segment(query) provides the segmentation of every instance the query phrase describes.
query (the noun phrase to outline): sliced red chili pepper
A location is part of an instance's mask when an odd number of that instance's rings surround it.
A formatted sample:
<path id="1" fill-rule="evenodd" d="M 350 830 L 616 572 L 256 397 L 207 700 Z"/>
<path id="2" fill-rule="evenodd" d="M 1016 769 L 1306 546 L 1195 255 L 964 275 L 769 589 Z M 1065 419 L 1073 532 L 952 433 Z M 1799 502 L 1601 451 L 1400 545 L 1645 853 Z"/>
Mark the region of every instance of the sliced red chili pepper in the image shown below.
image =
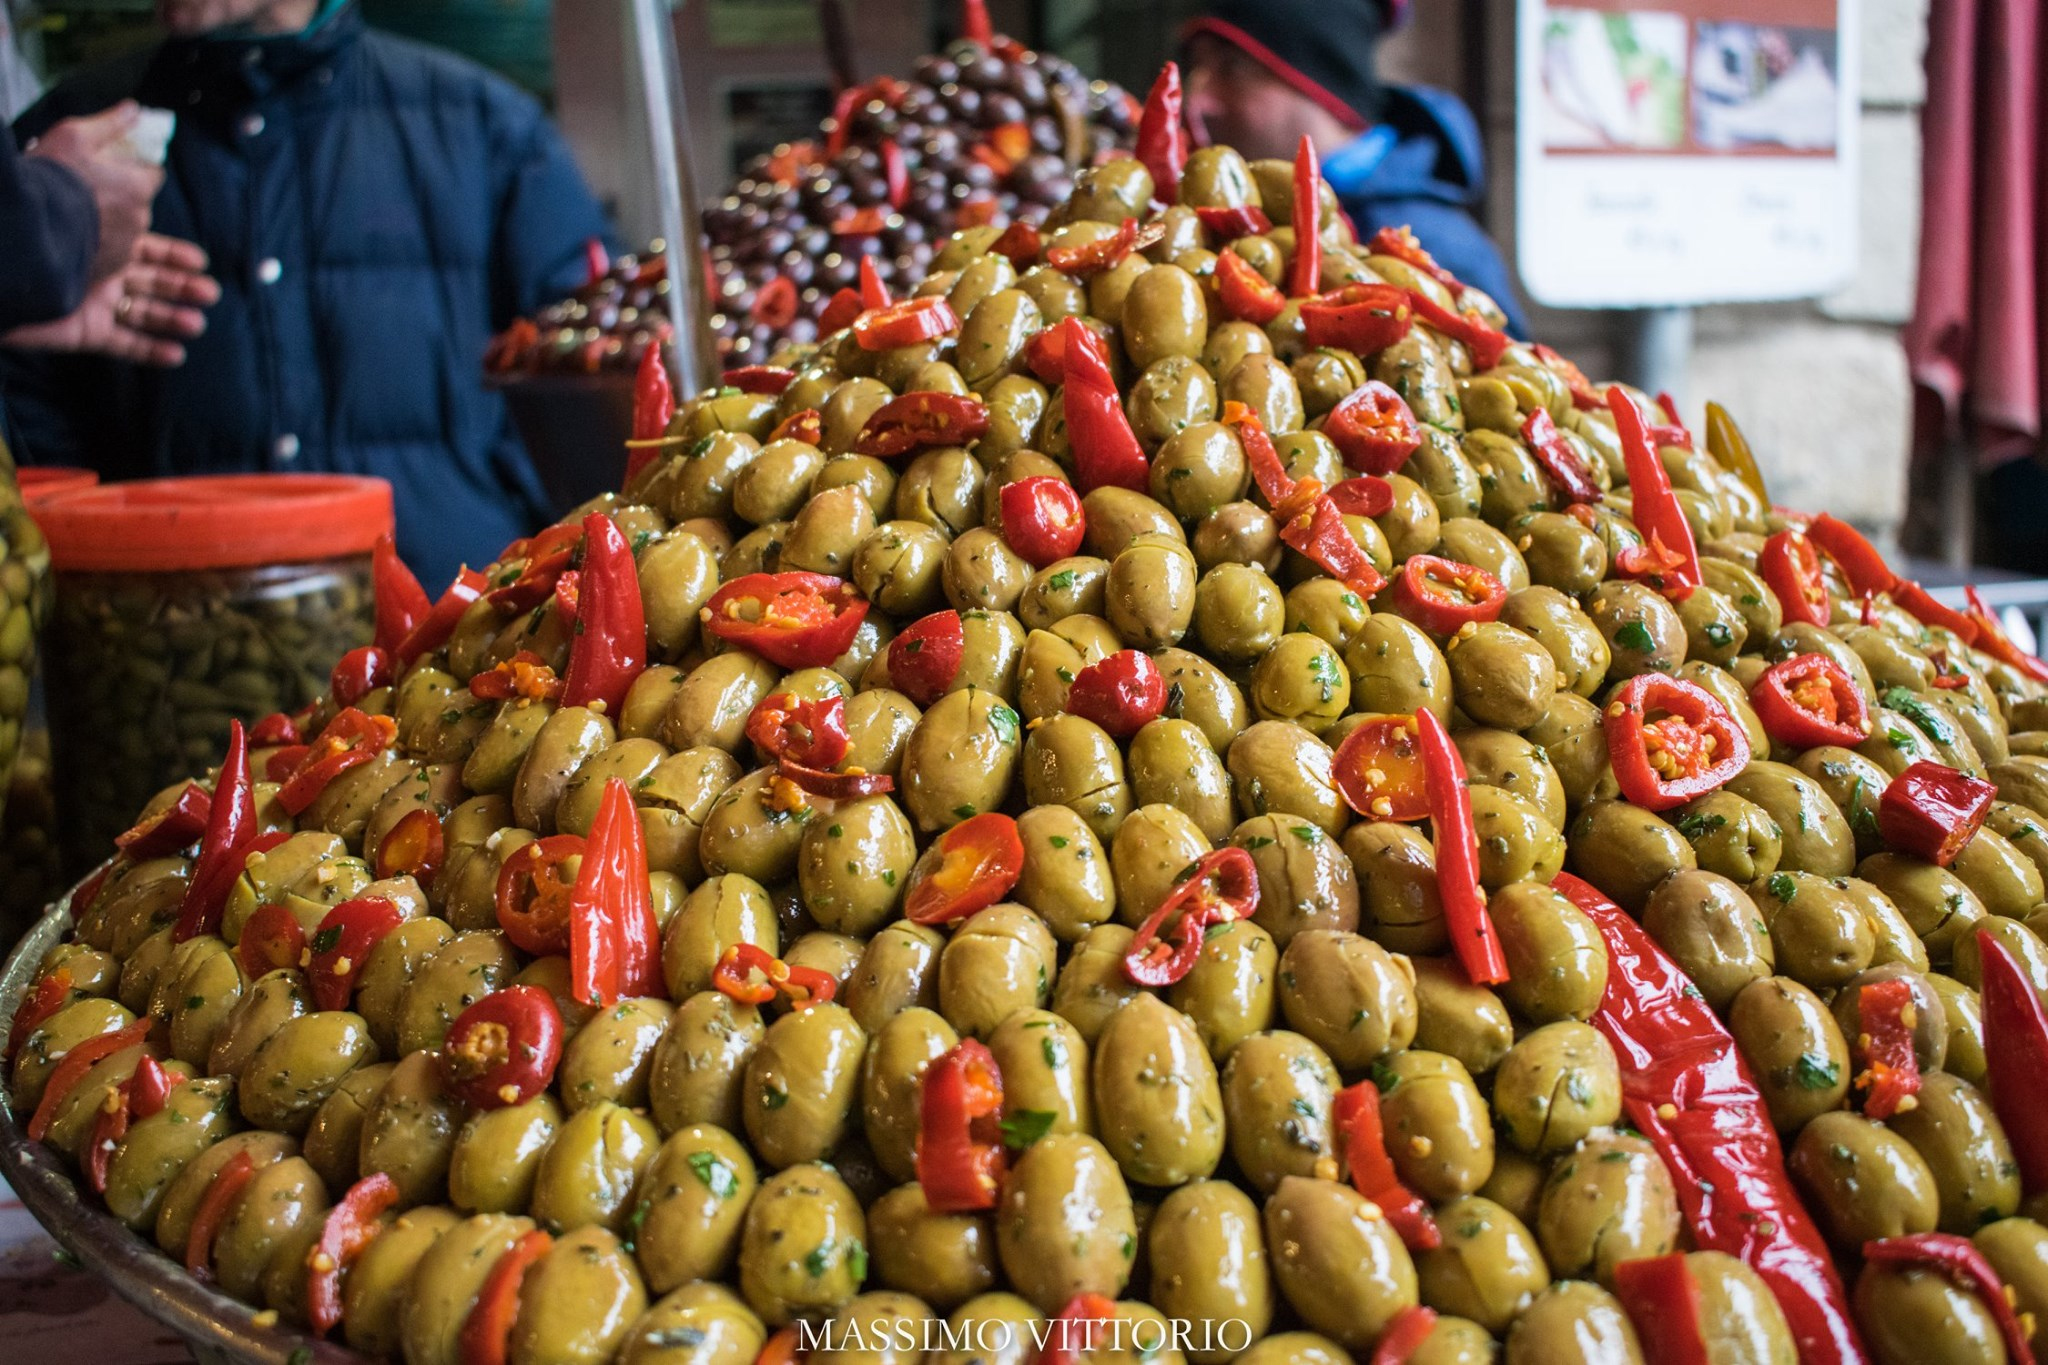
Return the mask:
<path id="1" fill-rule="evenodd" d="M 576 874 L 567 866 L 571 858 L 580 861 L 585 851 L 585 839 L 571 834 L 556 834 L 519 846 L 501 865 L 495 885 L 494 900 L 498 925 L 515 946 L 534 956 L 560 955 L 569 950 L 570 908 Z"/>
<path id="2" fill-rule="evenodd" d="M 581 869 L 570 904 L 572 993 L 585 1004 L 609 1005 L 619 998 L 661 995 L 663 988 L 660 930 L 653 908 L 644 833 L 628 784 L 617 777 L 608 779 L 586 840 Z"/>
<path id="3" fill-rule="evenodd" d="M 1069 688 L 1066 710 L 1092 722 L 1117 739 L 1127 739 L 1164 712 L 1167 688 L 1157 664 L 1144 653 L 1126 648 L 1080 670 Z"/>
<path id="4" fill-rule="evenodd" d="M 849 649 L 870 606 L 849 583 L 831 576 L 802 572 L 748 574 L 723 584 L 699 613 L 706 630 L 721 639 L 749 650 L 788 670 L 827 666 Z"/>
<path id="5" fill-rule="evenodd" d="M 506 1365 L 509 1357 L 509 1337 L 520 1310 L 520 1291 L 527 1272 L 550 1252 L 554 1244 L 551 1234 L 535 1228 L 522 1234 L 491 1268 L 461 1328 L 458 1341 L 460 1365 Z"/>
<path id="6" fill-rule="evenodd" d="M 2048 1071 L 2048 1012 L 2011 951 L 1990 930 L 1976 930 L 1981 962 L 1981 996 L 1985 1036 L 1999 1039 L 1998 1046 L 1986 1050 L 1988 1095 L 2013 1148 L 2026 1195 L 2031 1197 L 2048 1188 L 2048 1087 L 2041 1083 Z"/>
<path id="7" fill-rule="evenodd" d="M 1395 390 L 1379 380 L 1369 380 L 1340 401 L 1325 417 L 1323 432 L 1336 446 L 1348 467 L 1365 475 L 1384 476 L 1397 471 L 1421 445 L 1421 431 L 1411 409 Z"/>
<path id="8" fill-rule="evenodd" d="M 1188 155 L 1186 134 L 1182 117 L 1183 98 L 1178 63 L 1167 61 L 1150 89 L 1138 122 L 1134 156 L 1151 174 L 1154 186 L 1153 197 L 1166 204 L 1175 203 L 1181 176 Z"/>
<path id="9" fill-rule="evenodd" d="M 576 622 L 562 694 L 563 704 L 617 715 L 629 688 L 647 666 L 647 632 L 641 588 L 632 551 L 616 523 L 608 515 L 593 512 L 583 519 L 584 558 L 577 586 Z"/>
<path id="10" fill-rule="evenodd" d="M 1392 602 L 1396 612 L 1424 630 L 1440 637 L 1451 637 L 1467 624 L 1497 621 L 1509 595 L 1505 586 L 1489 571 L 1433 555 L 1415 555 L 1406 560 L 1392 587 Z"/>
<path id="11" fill-rule="evenodd" d="M 1062 320 L 1063 358 L 1062 410 L 1074 456 L 1079 489 L 1085 494 L 1103 486 L 1123 487 L 1142 493 L 1149 489 L 1149 462 L 1129 422 L 1116 387 L 1103 339 L 1078 316 Z"/>
<path id="12" fill-rule="evenodd" d="M 868 95 L 867 87 L 857 84 L 843 89 L 835 98 L 829 129 L 824 147 L 824 155 L 827 160 L 835 158 L 844 150 L 850 137 L 852 116 Z"/>
<path id="13" fill-rule="evenodd" d="M 781 394 L 794 380 L 796 372 L 786 367 L 764 364 L 744 366 L 723 371 L 720 382 L 723 387 L 735 388 L 744 393 L 771 396 Z M 665 420 L 661 425 L 664 432 L 668 424 Z"/>
<path id="14" fill-rule="evenodd" d="M 1823 512 L 1806 526 L 1806 535 L 1839 566 L 1854 593 L 1889 591 L 1898 579 L 1877 549 L 1854 527 Z"/>
<path id="15" fill-rule="evenodd" d="M 1829 599 L 1818 555 L 1811 542 L 1802 532 L 1788 529 L 1772 534 L 1758 553 L 1757 571 L 1778 599 L 1785 622 L 1826 626 L 1830 618 Z"/>
<path id="16" fill-rule="evenodd" d="M 564 1022 L 554 998 L 543 988 L 515 984 L 490 993 L 465 1008 L 451 1025 L 440 1057 L 441 1067 L 450 1093 L 474 1110 L 490 1110 L 524 1103 L 546 1092 L 557 1068 L 563 1044 Z"/>
<path id="17" fill-rule="evenodd" d="M 1136 219 L 1126 217 L 1112 234 L 1076 244 L 1064 244 L 1051 247 L 1046 251 L 1046 262 L 1054 269 L 1066 274 L 1085 278 L 1114 268 L 1133 252 L 1138 243 L 1139 225 Z"/>
<path id="18" fill-rule="evenodd" d="M 1400 340 L 1410 331 L 1414 310 L 1409 292 L 1385 283 L 1352 283 L 1322 296 L 1304 300 L 1299 307 L 1304 336 L 1307 345 L 1347 350 L 1363 358 L 1376 353 Z"/>
<path id="19" fill-rule="evenodd" d="M 1315 145 L 1309 135 L 1302 134 L 1293 164 L 1292 189 L 1292 222 L 1295 238 L 1295 253 L 1291 267 L 1289 293 L 1295 297 L 1309 297 L 1319 293 L 1322 258 L 1322 245 L 1320 235 L 1321 200 L 1321 178 Z"/>
<path id="20" fill-rule="evenodd" d="M 939 1213 L 963 1213 L 993 1208 L 1009 1163 L 1001 1127 L 1004 1095 L 1002 1079 L 996 1060 L 984 1044 L 972 1038 L 963 1040 L 931 1062 L 920 1084 L 920 1121 L 915 1150 L 916 1175 L 930 1209 Z"/>
<path id="21" fill-rule="evenodd" d="M 1979 629 L 1973 645 L 1993 658 L 2037 681 L 2048 682 L 2048 664 L 2020 649 L 2006 634 L 2003 626 L 1973 584 L 1966 588 L 1971 617 Z"/>
<path id="22" fill-rule="evenodd" d="M 1446 287 L 1455 297 L 1464 287 L 1455 275 L 1440 265 L 1423 246 L 1407 226 L 1383 227 L 1377 231 L 1367 246 L 1368 253 L 1392 257 L 1405 263 Z"/>
<path id="23" fill-rule="evenodd" d="M 1593 385 L 1578 365 L 1546 344 L 1536 343 L 1531 349 L 1542 364 L 1564 381 L 1571 395 L 1574 407 L 1580 410 L 1598 410 L 1606 406 L 1605 390 Z"/>
<path id="24" fill-rule="evenodd" d="M 453 582 L 407 639 L 398 652 L 402 668 L 421 656 L 438 650 L 446 644 L 461 618 L 487 587 L 488 579 L 480 572 L 463 565 Z"/>
<path id="25" fill-rule="evenodd" d="M 1355 1189 L 1378 1206 L 1412 1253 L 1437 1248 L 1442 1239 L 1427 1202 L 1403 1185 L 1387 1151 L 1377 1084 L 1368 1078 L 1340 1091 L 1333 1107 L 1332 1124 L 1348 1177 Z"/>
<path id="26" fill-rule="evenodd" d="M 631 422 L 631 438 L 637 441 L 656 441 L 665 437 L 676 408 L 671 379 L 660 346 L 651 344 L 644 352 L 636 370 Z M 629 467 L 629 480 L 635 471 Z"/>
<path id="27" fill-rule="evenodd" d="M 1042 250 L 1042 238 L 1036 226 L 1027 221 L 1020 219 L 1010 224 L 989 247 L 989 253 L 1004 256 L 1020 272 L 1036 262 Z"/>
<path id="28" fill-rule="evenodd" d="M 1259 417 L 1247 404 L 1231 399 L 1225 403 L 1220 420 L 1223 425 L 1236 429 L 1256 486 L 1271 508 L 1277 510 L 1295 504 L 1299 484 L 1289 475 Z"/>
<path id="29" fill-rule="evenodd" d="M 1869 736 L 1871 724 L 1864 696 L 1840 665 L 1826 655 L 1815 653 L 1790 658 L 1768 668 L 1750 688 L 1750 702 L 1766 732 L 1776 742 L 1799 750 L 1832 744 L 1854 749 Z"/>
<path id="30" fill-rule="evenodd" d="M 153 1022 L 145 1016 L 114 1032 L 97 1035 L 71 1046 L 50 1074 L 39 1102 L 25 1130 L 31 1141 L 42 1141 L 62 1104 L 89 1070 L 100 1061 L 129 1047 L 145 1044 Z"/>
<path id="31" fill-rule="evenodd" d="M 1973 778 L 1937 762 L 1924 760 L 1911 764 L 1888 784 L 1878 805 L 1878 833 L 1892 848 L 1943 867 L 1950 865 L 1982 825 L 1998 792 L 1992 783 Z"/>
<path id="32" fill-rule="evenodd" d="M 388 533 L 379 538 L 373 552 L 373 583 L 375 607 L 374 645 L 388 654 L 396 654 L 406 639 L 431 610 L 431 604 L 418 580 L 398 555 L 393 536 Z"/>
<path id="33" fill-rule="evenodd" d="M 301 964 L 307 942 L 303 927 L 291 910 L 279 903 L 261 905 L 243 925 L 236 947 L 236 955 L 246 977 L 253 981 L 273 970 L 298 968 Z"/>
<path id="34" fill-rule="evenodd" d="M 895 457 L 931 446 L 965 446 L 988 431 L 989 410 L 983 401 L 969 396 L 933 391 L 916 391 L 891 399 L 869 417 L 855 439 L 854 453 L 885 458 Z"/>
<path id="35" fill-rule="evenodd" d="M 1281 526 L 1281 539 L 1362 597 L 1373 597 L 1386 585 L 1386 581 L 1344 521 L 1344 514 L 1327 494 L 1317 498 L 1311 511 L 1296 516 Z"/>
<path id="36" fill-rule="evenodd" d="M 821 335 L 829 335 L 850 326 L 863 315 L 865 308 L 857 291 L 850 287 L 843 287 L 834 293 L 819 317 L 818 326 Z"/>
<path id="37" fill-rule="evenodd" d="M 844 699 L 836 695 L 822 699 L 806 698 L 783 692 L 767 696 L 751 710 L 744 732 L 764 754 L 775 761 L 787 757 L 802 765 L 830 769 L 844 758 L 851 743 L 846 726 Z"/>
<path id="38" fill-rule="evenodd" d="M 865 255 L 861 258 L 859 270 L 859 297 L 864 308 L 877 310 L 888 307 L 893 301 L 890 291 L 880 275 L 875 256 Z M 893 142 L 885 145 L 892 147 L 897 146 Z"/>
<path id="39" fill-rule="evenodd" d="M 1452 946 L 1469 980 L 1476 985 L 1494 985 L 1508 980 L 1508 971 L 1498 936 L 1491 921 L 1479 875 L 1478 843 L 1466 769 L 1461 756 L 1437 716 L 1426 708 L 1415 713 L 1425 775 L 1425 787 L 1431 819 L 1437 885 Z"/>
<path id="40" fill-rule="evenodd" d="M 169 806 L 140 822 L 116 838 L 117 849 L 131 859 L 138 862 L 170 854 L 189 846 L 204 833 L 212 800 L 207 792 L 195 783 L 188 782 Z"/>
<path id="41" fill-rule="evenodd" d="M 1603 712 L 1603 729 L 1614 775 L 1626 800 L 1649 811 L 1663 811 L 1720 788 L 1742 771 L 1751 756 L 1747 735 L 1718 699 L 1693 682 L 1650 672 L 1631 678 L 1613 690 Z"/>
<path id="42" fill-rule="evenodd" d="M 1390 1321 L 1375 1344 L 1369 1365 L 1408 1365 L 1415 1353 L 1433 1332 L 1438 1319 L 1436 1311 L 1423 1305 L 1409 1305 L 1399 1310 Z"/>
<path id="43" fill-rule="evenodd" d="M 185 1250 L 185 1266 L 189 1274 L 203 1282 L 211 1281 L 214 1242 L 231 1209 L 254 1178 L 256 1165 L 249 1151 L 245 1149 L 235 1153 L 214 1176 L 196 1210 L 189 1229 Z"/>
<path id="44" fill-rule="evenodd" d="M 382 897 L 361 897 L 346 901 L 327 911 L 306 944 L 307 954 L 305 976 L 317 1010 L 345 1010 L 350 1006 L 357 981 L 374 947 L 405 920 L 396 903 Z"/>
<path id="45" fill-rule="evenodd" d="M 1287 299 L 1280 289 L 1265 279 L 1251 263 L 1238 253 L 1225 249 L 1216 256 L 1215 281 L 1221 310 L 1228 319 L 1248 322 L 1258 326 L 1268 325 L 1285 310 Z"/>
<path id="46" fill-rule="evenodd" d="M 892 209 L 901 210 L 907 201 L 909 186 L 909 176 L 906 157 L 902 145 L 892 138 L 883 142 L 880 151 L 883 165 L 885 189 L 888 204 Z"/>
<path id="47" fill-rule="evenodd" d="M 1271 220 L 1260 207 L 1248 205 L 1234 206 L 1218 206 L 1204 205 L 1193 208 L 1197 219 L 1212 235 L 1219 246 L 1242 236 L 1266 233 L 1272 229 Z"/>
<path id="48" fill-rule="evenodd" d="M 1524 441 L 1539 465 L 1567 504 L 1599 503 L 1603 496 L 1586 463 L 1570 443 L 1565 440 L 1546 409 L 1539 407 L 1532 410 L 1525 419 L 1521 431 Z"/>
<path id="49" fill-rule="evenodd" d="M 503 701 L 507 700 L 552 701 L 561 699 L 563 685 L 550 666 L 532 651 L 522 650 L 510 658 L 472 676 L 468 684 L 471 694 L 481 700 Z"/>
<path id="50" fill-rule="evenodd" d="M 382 1215 L 397 1205 L 401 1190 L 390 1175 L 378 1171 L 355 1182 L 327 1215 L 314 1246 L 307 1254 L 306 1315 L 316 1334 L 324 1336 L 340 1324 L 342 1317 L 341 1275 L 383 1230 Z"/>
<path id="51" fill-rule="evenodd" d="M 883 309 L 866 312 L 851 323 L 857 344 L 864 350 L 879 351 L 920 343 L 959 330 L 960 319 L 944 297 L 935 295 L 908 298 Z"/>
<path id="52" fill-rule="evenodd" d="M 1683 1253 L 1674 1252 L 1663 1256 L 1638 1258 L 1618 1264 L 1614 1273 L 1616 1290 L 1643 1344 L 1645 1358 L 1666 1365 L 1709 1365 L 1710 1359 L 1703 1335 L 1701 1292 Z"/>
<path id="53" fill-rule="evenodd" d="M 1393 487 L 1386 479 L 1371 475 L 1362 475 L 1342 480 L 1328 488 L 1322 496 L 1343 515 L 1371 518 L 1383 515 L 1392 508 L 1394 497 Z"/>
<path id="54" fill-rule="evenodd" d="M 242 871 L 258 826 L 245 734 L 239 720 L 232 721 L 226 750 L 211 797 L 207 821 L 173 933 L 175 943 L 218 931 L 229 892 Z"/>
<path id="55" fill-rule="evenodd" d="M 155 1057 L 146 1055 L 141 1058 L 135 1071 L 128 1082 L 130 1112 L 136 1121 L 151 1117 L 163 1110 L 168 1102 L 170 1091 L 184 1080 L 183 1076 L 168 1072 Z"/>
<path id="56" fill-rule="evenodd" d="M 1056 323 L 1037 331 L 1026 344 L 1024 361 L 1034 376 L 1049 387 L 1064 384 L 1066 330 L 1062 324 Z"/>
<path id="57" fill-rule="evenodd" d="M 1404 822 L 1418 821 L 1430 814 L 1426 777 L 1419 740 L 1419 725 L 1412 715 L 1392 715 L 1369 719 L 1355 727 L 1338 746 L 1333 761 L 1333 775 L 1341 795 L 1354 811 L 1368 819 Z"/>
<path id="58" fill-rule="evenodd" d="M 1632 516 L 1649 549 L 1638 571 L 1651 578 L 1652 585 L 1674 600 L 1683 600 L 1703 582 L 1694 536 L 1662 462 L 1651 443 L 1640 411 L 1631 397 L 1619 387 L 1610 387 L 1607 395 L 1629 478 Z"/>
<path id="59" fill-rule="evenodd" d="M 372 716 L 352 707 L 339 712 L 310 746 L 309 752 L 284 782 L 278 794 L 279 805 L 295 816 L 307 810 L 337 777 L 376 758 L 396 741 L 396 723 L 390 716 Z"/>
<path id="60" fill-rule="evenodd" d="M 916 620 L 892 639 L 886 658 L 891 685 L 921 707 L 929 707 L 949 690 L 959 671 L 964 653 L 964 630 L 959 613 L 946 609 Z"/>
<path id="61" fill-rule="evenodd" d="M 756 944 L 742 941 L 729 946 L 722 954 L 713 972 L 713 986 L 729 997 L 745 1004 L 763 1005 L 783 994 L 799 1009 L 832 1001 L 837 993 L 837 980 L 828 971 L 784 962 Z"/>
<path id="62" fill-rule="evenodd" d="M 749 319 L 756 324 L 774 329 L 786 327 L 795 319 L 799 304 L 799 295 L 795 284 L 785 276 L 777 275 L 765 282 L 757 291 L 749 310 Z M 841 224 L 835 222 L 833 229 L 835 233 L 843 231 Z"/>
<path id="63" fill-rule="evenodd" d="M 1989 1261 L 1967 1237 L 1928 1231 L 1864 1243 L 1862 1255 L 1867 1264 L 1922 1268 L 1943 1275 L 1981 1301 L 1999 1328 L 2009 1365 L 2034 1365 L 2030 1326 L 2020 1318 L 2007 1294 L 2007 1286 Z"/>
<path id="64" fill-rule="evenodd" d="M 755 1358 L 753 1365 L 798 1365 L 807 1358 L 801 1347 L 802 1334 L 799 1325 L 792 1323 L 777 1330 L 768 1338 L 761 1351 Z"/>
<path id="65" fill-rule="evenodd" d="M 1287 474 L 1259 418 L 1244 403 L 1226 402 L 1221 421 L 1236 428 L 1260 492 L 1270 502 L 1283 541 L 1362 597 L 1373 597 L 1386 582 L 1346 523 L 1345 515 L 1374 515 L 1370 508 L 1391 506 L 1391 490 L 1356 479 L 1343 482 L 1354 486 L 1335 498 L 1314 479 L 1296 481 Z"/>
<path id="66" fill-rule="evenodd" d="M 1063 479 L 1043 475 L 1024 478 L 1003 486 L 998 499 L 1004 541 L 1034 568 L 1043 568 L 1078 552 L 1086 532 L 1086 517 L 1079 494 Z"/>
<path id="67" fill-rule="evenodd" d="M 74 977 L 69 967 L 60 967 L 39 977 L 23 996 L 12 1019 L 4 1055 L 0 1060 L 10 1062 L 31 1035 L 46 1021 L 73 998 Z"/>
<path id="68" fill-rule="evenodd" d="M 1898 579 L 1889 593 L 1895 603 L 1923 624 L 1947 630 L 1961 638 L 1965 644 L 1974 644 L 1979 634 L 1979 624 L 1969 615 L 1943 604 L 1915 580 Z"/>
<path id="69" fill-rule="evenodd" d="M 1095 1351 L 1105 1330 L 1117 1319 L 1118 1310 L 1115 1302 L 1100 1293 L 1084 1292 L 1071 1298 L 1047 1327 L 1046 1342 L 1037 1359 L 1036 1365 L 1077 1365 Z"/>
<path id="70" fill-rule="evenodd" d="M 1023 870 L 1024 849 L 1015 819 L 996 811 L 971 816 L 940 835 L 932 848 L 938 857 L 921 862 L 908 889 L 903 916 L 918 924 L 947 924 L 966 918 L 999 901 L 1015 886 Z"/>
<path id="71" fill-rule="evenodd" d="M 1208 927 L 1251 917 L 1259 907 L 1260 893 L 1256 867 L 1249 853 L 1239 847 L 1224 847 L 1201 856 L 1157 908 L 1146 918 L 1128 945 L 1123 958 L 1124 973 L 1132 982 L 1144 986 L 1169 986 L 1185 978 L 1197 962 Z"/>
<path id="72" fill-rule="evenodd" d="M 784 759 L 778 764 L 778 774 L 809 794 L 832 800 L 851 800 L 889 793 L 894 790 L 894 780 L 888 773 L 871 773 L 856 768 L 841 772 L 824 771 Z"/>
<path id="73" fill-rule="evenodd" d="M 787 439 L 801 441 L 815 446 L 822 439 L 823 429 L 822 416 L 818 409 L 813 408 L 801 410 L 782 420 L 771 433 L 770 442 Z"/>
<path id="74" fill-rule="evenodd" d="M 1410 290 L 1409 297 L 1415 317 L 1449 338 L 1465 345 L 1471 355 L 1475 371 L 1490 370 L 1497 366 L 1511 341 L 1507 335 L 1487 322 L 1475 309 L 1453 312 L 1423 290 Z"/>
<path id="75" fill-rule="evenodd" d="M 354 706 L 375 689 L 390 686 L 395 679 L 395 659 L 389 652 L 374 645 L 368 645 L 352 650 L 345 654 L 333 669 L 330 678 L 330 693 L 336 705 L 343 708 Z"/>
<path id="76" fill-rule="evenodd" d="M 85 1184 L 97 1194 L 104 1196 L 112 1156 L 131 1124 L 132 1087 L 129 1080 L 123 1080 L 111 1090 L 95 1114 L 80 1158 L 81 1174 Z"/>
<path id="77" fill-rule="evenodd" d="M 274 712 L 259 719 L 248 731 L 248 739 L 252 748 L 264 748 L 303 743 L 303 735 L 297 721 L 291 716 L 281 712 Z"/>
<path id="78" fill-rule="evenodd" d="M 1877 1120 L 1888 1119 L 1900 1110 L 1902 1103 L 1921 1089 L 1921 1075 L 1914 1044 L 1914 1019 L 1917 1007 L 1911 983 L 1900 978 L 1862 985 L 1858 997 L 1859 1037 L 1853 1040 L 1856 1058 L 1864 1064 L 1855 1077 L 1855 1089 L 1864 1095 L 1863 1110 L 1866 1117 Z"/>
<path id="79" fill-rule="evenodd" d="M 310 751 L 310 744 L 294 744 L 277 749 L 268 756 L 265 765 L 265 780 L 274 784 L 285 782 Z"/>

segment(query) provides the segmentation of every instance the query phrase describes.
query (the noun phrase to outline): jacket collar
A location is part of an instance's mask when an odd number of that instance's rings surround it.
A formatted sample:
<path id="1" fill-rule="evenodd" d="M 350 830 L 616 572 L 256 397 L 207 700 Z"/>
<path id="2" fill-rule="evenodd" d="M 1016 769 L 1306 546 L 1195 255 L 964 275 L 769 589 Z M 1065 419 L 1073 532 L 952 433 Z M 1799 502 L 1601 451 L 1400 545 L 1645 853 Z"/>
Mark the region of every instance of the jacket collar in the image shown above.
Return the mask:
<path id="1" fill-rule="evenodd" d="M 278 36 L 210 36 L 167 40 L 157 51 L 145 82 L 154 99 L 181 113 L 230 115 L 264 99 L 346 56 L 358 44 L 365 27 L 359 8 L 351 2 L 340 11 L 300 33 Z"/>

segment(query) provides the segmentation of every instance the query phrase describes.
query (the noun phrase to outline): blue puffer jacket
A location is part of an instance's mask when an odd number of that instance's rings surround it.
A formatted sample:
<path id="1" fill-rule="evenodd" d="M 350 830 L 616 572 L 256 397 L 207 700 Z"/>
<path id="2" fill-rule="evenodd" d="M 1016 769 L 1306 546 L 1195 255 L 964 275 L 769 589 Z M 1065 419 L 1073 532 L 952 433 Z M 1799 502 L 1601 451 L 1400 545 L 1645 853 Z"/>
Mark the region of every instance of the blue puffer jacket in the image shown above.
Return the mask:
<path id="1" fill-rule="evenodd" d="M 178 113 L 165 187 L 155 203 L 155 230 L 201 243 L 225 294 L 182 369 L 159 372 L 93 358 L 0 357 L 0 391 L 23 462 L 87 464 L 114 479 L 182 473 L 290 470 L 377 474 L 395 486 L 400 549 L 433 590 L 451 579 L 459 562 L 480 564 L 548 517 L 542 486 L 499 397 L 481 387 L 481 356 L 492 332 L 584 282 L 586 240 L 608 236 L 607 223 L 558 136 L 535 101 L 473 63 L 369 30 L 352 4 L 306 33 L 285 38 L 177 40 L 62 83 L 15 125 L 23 139 L 67 116 L 98 111 L 127 96 Z"/>

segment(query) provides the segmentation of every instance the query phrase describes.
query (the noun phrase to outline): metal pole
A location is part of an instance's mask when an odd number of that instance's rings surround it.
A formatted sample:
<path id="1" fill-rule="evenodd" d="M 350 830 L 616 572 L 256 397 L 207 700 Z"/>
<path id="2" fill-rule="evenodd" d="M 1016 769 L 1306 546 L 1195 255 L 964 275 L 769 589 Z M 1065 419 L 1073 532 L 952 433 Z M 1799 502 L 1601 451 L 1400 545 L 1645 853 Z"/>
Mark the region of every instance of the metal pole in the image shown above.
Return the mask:
<path id="1" fill-rule="evenodd" d="M 680 71 L 670 10 L 667 0 L 626 0 L 647 118 L 658 223 L 667 252 L 668 305 L 673 329 L 672 360 L 679 394 L 693 393 L 717 382 L 716 351 L 711 339 L 701 270 L 697 266 L 700 216 L 695 202 L 693 182 L 684 164 L 683 102 L 680 96 Z"/>

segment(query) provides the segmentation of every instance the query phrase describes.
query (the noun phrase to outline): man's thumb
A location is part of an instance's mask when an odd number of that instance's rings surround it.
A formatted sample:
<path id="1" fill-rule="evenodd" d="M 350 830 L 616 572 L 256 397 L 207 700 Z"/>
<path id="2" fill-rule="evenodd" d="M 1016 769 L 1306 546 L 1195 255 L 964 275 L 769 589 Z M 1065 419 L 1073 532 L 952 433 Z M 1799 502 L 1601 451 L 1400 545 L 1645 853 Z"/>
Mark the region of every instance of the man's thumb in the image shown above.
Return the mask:
<path id="1" fill-rule="evenodd" d="M 140 106 L 135 100 L 125 100 L 101 112 L 74 120 L 90 148 L 96 151 L 110 146 L 124 138 L 136 124 L 140 115 Z"/>

